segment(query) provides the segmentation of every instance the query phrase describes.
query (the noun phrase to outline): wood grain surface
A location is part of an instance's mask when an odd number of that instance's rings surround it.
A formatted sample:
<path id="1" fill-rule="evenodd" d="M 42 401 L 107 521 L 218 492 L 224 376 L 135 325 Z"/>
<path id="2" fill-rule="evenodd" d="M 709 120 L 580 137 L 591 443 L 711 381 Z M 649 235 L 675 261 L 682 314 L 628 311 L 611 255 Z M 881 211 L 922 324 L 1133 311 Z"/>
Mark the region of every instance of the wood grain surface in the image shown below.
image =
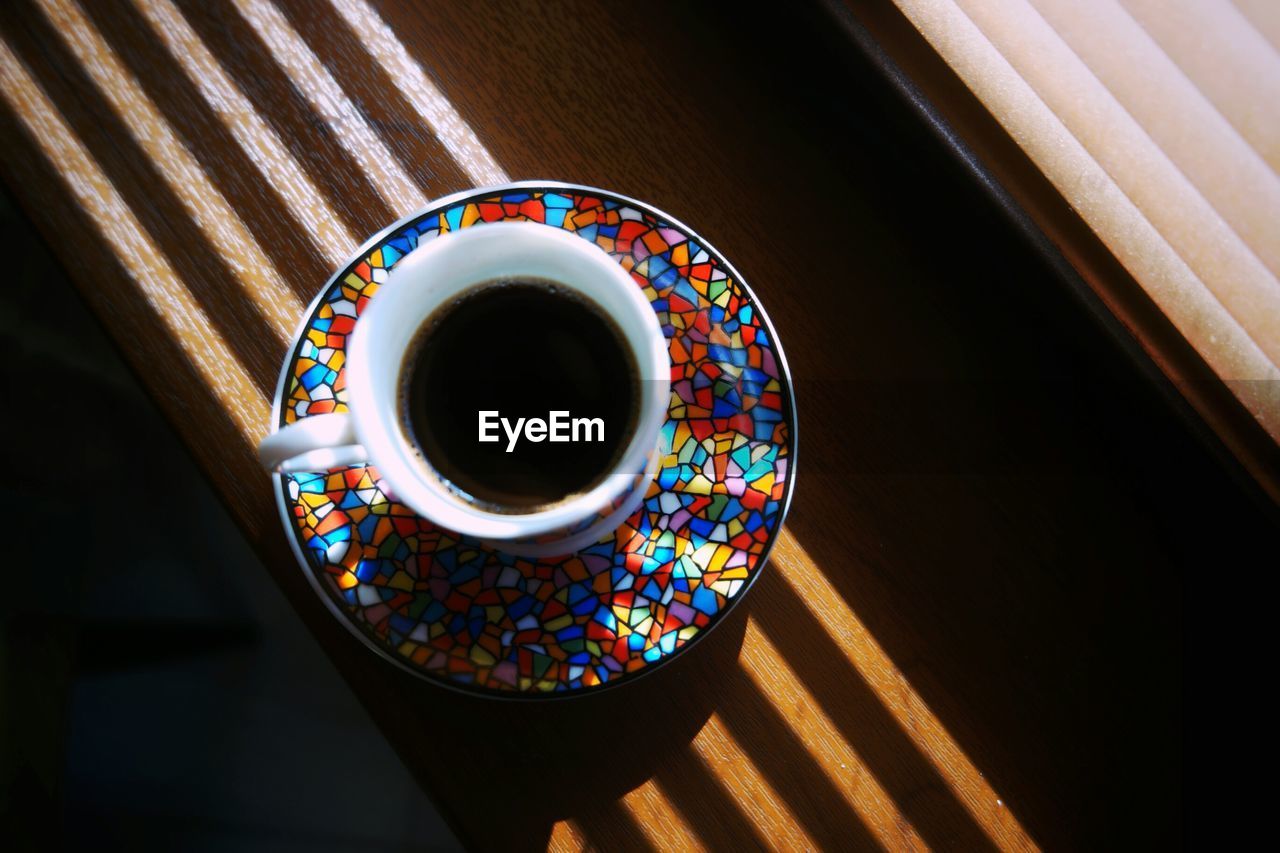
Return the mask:
<path id="1" fill-rule="evenodd" d="M 902 107 L 818 8 L 788 16 L 687 4 L 498 4 L 253 0 L 18 0 L 0 11 L 3 169 L 9 186 L 198 460 L 270 571 L 391 742 L 465 842 L 479 849 L 1066 848 L 1175 841 L 1181 829 L 1183 582 L 1204 564 L 1240 565 L 1270 521 L 1222 471 L 1061 286 L 1054 271 Z M 649 679 L 567 703 L 503 703 L 446 692 L 380 663 L 334 620 L 295 566 L 252 448 L 263 434 L 285 345 L 303 306 L 360 240 L 436 196 L 509 177 L 579 181 L 642 198 L 691 223 L 735 262 L 770 312 L 793 367 L 803 440 L 794 506 L 764 576 L 727 623 Z M 315 815 L 342 808 L 340 790 Z"/>

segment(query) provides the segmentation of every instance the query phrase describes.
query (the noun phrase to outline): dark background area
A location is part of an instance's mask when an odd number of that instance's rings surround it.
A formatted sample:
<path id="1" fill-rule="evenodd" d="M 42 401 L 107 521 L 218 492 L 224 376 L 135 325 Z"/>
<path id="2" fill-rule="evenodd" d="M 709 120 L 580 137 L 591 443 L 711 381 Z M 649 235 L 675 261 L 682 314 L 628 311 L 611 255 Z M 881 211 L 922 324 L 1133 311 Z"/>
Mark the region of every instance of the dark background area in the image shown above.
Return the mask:
<path id="1" fill-rule="evenodd" d="M 9 277 L 0 295 L 0 369 L 5 405 L 2 511 L 6 523 L 0 633 L 0 850 L 414 851 L 459 849 L 452 834 L 302 624 L 34 231 L 6 197 L 0 196 L 0 234 Z"/>

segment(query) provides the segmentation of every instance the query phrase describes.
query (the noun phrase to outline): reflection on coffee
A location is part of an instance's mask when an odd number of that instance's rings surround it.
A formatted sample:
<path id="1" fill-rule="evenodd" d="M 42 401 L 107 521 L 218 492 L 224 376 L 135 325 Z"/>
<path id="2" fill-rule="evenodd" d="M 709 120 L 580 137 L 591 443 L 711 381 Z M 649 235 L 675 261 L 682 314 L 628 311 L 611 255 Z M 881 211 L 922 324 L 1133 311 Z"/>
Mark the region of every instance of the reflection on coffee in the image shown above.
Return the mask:
<path id="1" fill-rule="evenodd" d="M 593 301 L 545 278 L 498 279 L 477 285 L 429 316 L 416 334 L 401 367 L 401 405 L 406 433 L 429 465 L 464 499 L 501 512 L 524 513 L 540 510 L 595 487 L 618 461 L 635 429 L 639 403 L 638 370 L 630 348 L 616 324 Z"/>

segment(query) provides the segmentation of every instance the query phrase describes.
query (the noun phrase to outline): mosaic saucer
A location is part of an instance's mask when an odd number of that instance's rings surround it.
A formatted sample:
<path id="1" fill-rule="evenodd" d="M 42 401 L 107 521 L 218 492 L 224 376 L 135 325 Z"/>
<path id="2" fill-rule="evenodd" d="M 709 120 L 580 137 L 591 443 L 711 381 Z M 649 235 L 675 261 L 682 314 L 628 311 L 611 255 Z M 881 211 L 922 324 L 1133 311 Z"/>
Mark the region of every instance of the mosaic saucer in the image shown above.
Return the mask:
<path id="1" fill-rule="evenodd" d="M 393 225 L 367 242 L 314 300 L 285 363 L 273 411 L 275 428 L 312 415 L 345 410 L 344 365 L 346 345 L 363 309 L 398 260 L 418 246 L 454 231 L 504 220 L 532 221 L 570 231 L 598 246 L 629 271 L 652 304 L 670 344 L 673 396 L 660 440 L 660 465 L 640 508 L 609 536 L 575 554 L 549 559 L 515 558 L 441 528 L 386 495 L 375 467 L 362 465 L 274 476 L 282 519 L 304 573 L 338 617 L 376 653 L 413 673 L 455 688 L 503 697 L 562 695 L 626 682 L 673 658 L 716 625 L 754 583 L 783 521 L 794 480 L 795 419 L 790 380 L 775 334 L 758 301 L 727 261 L 687 226 L 644 203 L 593 188 L 549 182 L 526 182 L 452 195 Z"/>

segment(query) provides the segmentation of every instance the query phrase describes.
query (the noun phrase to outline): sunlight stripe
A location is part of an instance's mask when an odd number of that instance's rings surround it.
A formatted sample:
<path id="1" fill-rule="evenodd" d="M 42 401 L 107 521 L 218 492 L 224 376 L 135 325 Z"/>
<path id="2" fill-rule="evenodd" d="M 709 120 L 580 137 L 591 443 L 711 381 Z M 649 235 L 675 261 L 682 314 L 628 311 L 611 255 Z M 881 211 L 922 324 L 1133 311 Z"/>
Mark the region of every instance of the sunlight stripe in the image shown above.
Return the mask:
<path id="1" fill-rule="evenodd" d="M 730 732 L 717 713 L 713 713 L 691 744 L 695 759 L 700 760 L 709 774 L 719 781 L 735 804 L 754 825 L 760 838 L 768 839 L 780 849 L 809 851 L 822 849 L 805 831 L 803 825 L 790 810 L 782 797 L 764 778 L 742 746 Z M 778 834 L 779 826 L 787 828 L 785 836 Z M 680 794 L 668 791 L 669 798 Z"/>
<path id="2" fill-rule="evenodd" d="M 355 240 L 275 132 L 268 125 L 170 0 L 133 0 L 135 5 L 208 105 L 230 131 L 244 153 L 297 221 L 313 246 L 333 267 L 341 264 L 357 248 Z"/>
<path id="3" fill-rule="evenodd" d="M 287 73 L 297 90 L 306 96 L 313 110 L 331 131 L 396 217 L 401 217 L 427 205 L 428 199 L 369 125 L 357 107 L 346 95 L 316 55 L 270 0 L 233 0 L 236 8 L 267 46 L 277 64 Z"/>
<path id="4" fill-rule="evenodd" d="M 212 183 L 194 158 L 107 43 L 93 27 L 74 0 L 36 0 L 47 18 L 124 124 L 132 137 L 158 170 L 173 193 L 240 282 L 244 291 L 282 343 L 289 340 L 303 308 L 266 258 L 242 221 Z"/>
<path id="5" fill-rule="evenodd" d="M 653 781 L 649 780 L 625 795 L 616 805 L 627 812 L 647 846 L 655 850 L 678 850 L 684 853 L 698 853 L 707 849 Z M 553 825 L 546 849 L 555 853 L 564 853 L 594 849 L 591 827 L 600 825 L 601 817 L 587 809 L 582 816 L 558 821 Z M 600 843 L 610 839 L 599 838 Z"/>
<path id="6" fill-rule="evenodd" d="M 577 820 L 572 819 L 558 821 L 554 824 L 547 842 L 546 850 L 550 853 L 581 853 L 588 849 L 587 837 Z"/>
<path id="7" fill-rule="evenodd" d="M 480 141 L 476 134 L 434 83 L 426 75 L 420 64 L 413 59 L 391 29 L 365 0 L 330 0 L 334 8 L 346 22 L 352 33 L 397 85 L 398 90 L 418 115 L 431 129 L 446 150 L 474 184 L 481 187 L 508 182 L 510 178 Z"/>
<path id="8" fill-rule="evenodd" d="M 759 693 L 772 704 L 782 718 L 791 721 L 803 719 L 804 725 L 791 725 L 791 730 L 881 845 L 890 850 L 924 850 L 929 848 L 851 745 L 838 734 L 839 729 L 804 684 L 804 680 L 794 671 L 753 618 L 749 618 L 740 663 Z"/>
<path id="9" fill-rule="evenodd" d="M 770 559 L 774 570 L 792 587 L 813 618 L 863 678 L 923 757 L 930 762 L 954 795 L 993 842 L 1004 850 L 1037 850 L 1036 844 L 894 663 L 787 528 L 783 526 Z M 821 612 L 815 603 L 822 602 Z"/>
<path id="10" fill-rule="evenodd" d="M 255 442 L 266 432 L 270 405 L 219 336 L 200 334 L 200 346 L 185 346 L 195 332 L 212 326 L 209 319 L 96 162 L 73 133 L 43 90 L 38 86 L 4 40 L 0 39 L 0 92 L 33 141 L 63 181 L 81 209 L 95 225 L 158 318 L 164 323 L 171 338 L 180 345 L 210 391 L 244 436 Z"/>
<path id="11" fill-rule="evenodd" d="M 651 845 L 657 850 L 677 850 L 695 853 L 706 849 L 693 830 L 658 787 L 654 781 L 650 779 L 626 795 L 621 804 L 628 811 Z"/>

